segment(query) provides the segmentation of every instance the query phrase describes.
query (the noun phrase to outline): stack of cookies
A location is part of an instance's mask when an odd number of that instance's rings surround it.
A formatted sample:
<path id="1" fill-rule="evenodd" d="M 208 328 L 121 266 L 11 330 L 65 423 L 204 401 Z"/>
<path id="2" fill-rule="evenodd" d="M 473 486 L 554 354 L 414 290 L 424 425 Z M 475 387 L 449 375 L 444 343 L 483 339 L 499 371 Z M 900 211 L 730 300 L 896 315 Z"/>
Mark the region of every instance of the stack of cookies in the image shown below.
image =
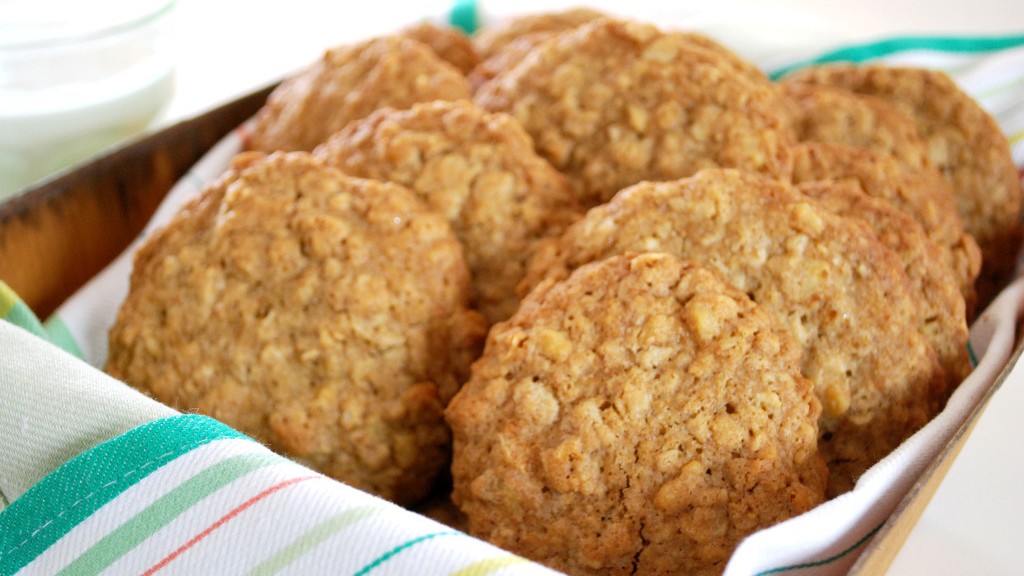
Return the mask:
<path id="1" fill-rule="evenodd" d="M 1021 189 L 1006 141 L 993 119 L 942 73 L 924 70 L 841 65 L 807 69 L 777 82 L 711 39 L 582 10 L 520 17 L 467 35 L 426 24 L 337 49 L 279 85 L 257 117 L 247 152 L 138 251 L 129 295 L 110 334 L 109 372 L 174 407 L 212 415 L 327 475 L 407 506 L 418 506 L 440 489 L 458 509 L 460 527 L 498 545 L 572 574 L 719 574 L 740 539 L 850 490 L 860 475 L 934 417 L 969 370 L 967 324 L 1009 279 L 1021 239 Z"/>

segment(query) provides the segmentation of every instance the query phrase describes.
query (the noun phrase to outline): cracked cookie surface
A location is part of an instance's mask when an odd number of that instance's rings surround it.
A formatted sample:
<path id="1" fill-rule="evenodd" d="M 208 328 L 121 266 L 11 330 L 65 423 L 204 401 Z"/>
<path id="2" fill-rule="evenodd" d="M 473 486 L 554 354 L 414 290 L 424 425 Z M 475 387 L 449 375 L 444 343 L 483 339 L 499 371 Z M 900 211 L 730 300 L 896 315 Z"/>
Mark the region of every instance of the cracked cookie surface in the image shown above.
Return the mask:
<path id="1" fill-rule="evenodd" d="M 421 101 L 469 99 L 469 86 L 464 76 L 427 46 L 411 38 L 395 35 L 380 37 L 327 50 L 318 61 L 282 82 L 270 95 L 267 102 L 257 114 L 256 123 L 248 141 L 249 148 L 266 152 L 281 151 L 309 151 L 352 121 L 366 116 L 382 106 L 406 107 Z"/>
<path id="2" fill-rule="evenodd" d="M 508 318 L 519 304 L 515 286 L 521 280 L 536 243 L 544 237 L 558 234 L 582 214 L 566 178 L 535 153 L 532 141 L 516 120 L 504 114 L 487 112 L 468 101 L 424 103 L 405 110 L 385 109 L 354 123 L 315 150 L 314 154 L 352 176 L 396 182 L 414 191 L 449 221 L 463 246 L 472 277 L 475 303 L 491 324 Z"/>
<path id="3" fill-rule="evenodd" d="M 862 222 L 834 214 L 790 185 L 753 174 L 712 168 L 678 181 L 639 183 L 620 192 L 610 203 L 592 209 L 560 237 L 541 243 L 521 286 L 522 294 L 546 279 L 566 278 L 573 269 L 609 256 L 632 251 L 662 251 L 695 261 L 715 271 L 767 309 L 803 348 L 802 373 L 812 381 L 823 408 L 820 426 L 822 451 L 830 467 L 830 496 L 849 490 L 858 476 L 937 414 L 944 401 L 945 379 L 933 348 L 921 332 L 921 311 L 901 262 Z"/>
<path id="4" fill-rule="evenodd" d="M 1022 197 L 1020 178 L 1012 158 L 1007 140 L 996 121 L 946 74 L 936 70 L 868 65 L 833 64 L 800 70 L 785 78 L 784 82 L 821 84 L 881 98 L 914 120 L 919 134 L 925 140 L 928 157 L 951 186 L 959 215 L 967 232 L 975 238 L 983 254 L 983 265 L 978 284 L 979 302 L 984 307 L 1011 278 L 1022 239 L 1021 215 Z"/>
<path id="5" fill-rule="evenodd" d="M 971 371 L 968 349 L 968 328 L 963 297 L 939 246 L 928 239 L 922 227 L 909 216 L 903 213 L 884 200 L 867 195 L 856 183 L 849 181 L 821 181 L 800 185 L 799 190 L 819 201 L 822 206 L 835 213 L 862 221 L 875 232 L 880 241 L 898 256 L 921 306 L 921 330 L 933 347 L 946 377 L 948 392 L 954 390 Z"/>
<path id="6" fill-rule="evenodd" d="M 480 317 L 468 310 L 469 278 L 461 248 L 447 224 L 409 191 L 396 185 L 351 178 L 303 153 L 247 154 L 237 158 L 232 169 L 179 212 L 166 227 L 149 237 L 136 255 L 130 290 L 110 334 L 108 372 L 177 409 L 202 413 L 217 418 L 292 458 L 327 475 L 396 502 L 409 504 L 425 496 L 450 459 L 450 436 L 442 410 L 466 377 L 484 336 Z"/>
<path id="7" fill-rule="evenodd" d="M 778 84 L 785 98 L 790 124 L 798 141 L 826 142 L 857 148 L 866 148 L 890 155 L 906 166 L 917 168 L 931 165 L 925 140 L 919 135 L 917 127 L 913 119 L 880 98 L 865 94 L 860 94 L 836 87 L 784 80 Z"/>
<path id="8" fill-rule="evenodd" d="M 705 167 L 733 167 L 787 179 L 791 168 L 788 153 L 792 137 L 784 121 L 780 93 L 759 72 L 686 33 L 663 32 L 650 25 L 601 18 L 546 40 L 529 52 L 529 57 L 482 86 L 473 96 L 480 105 L 490 110 L 507 112 L 521 122 L 534 139 L 537 150 L 557 168 L 568 175 L 585 208 L 607 201 L 620 189 L 643 180 L 666 180 L 690 175 Z"/>
<path id="9" fill-rule="evenodd" d="M 884 200 L 913 218 L 924 230 L 929 239 L 942 250 L 941 262 L 955 278 L 965 302 L 965 316 L 973 320 L 977 299 L 976 281 L 981 270 L 982 258 L 980 250 L 973 237 L 966 233 L 957 211 L 948 185 L 939 173 L 930 166 L 912 167 L 883 152 L 868 148 L 859 148 L 828 142 L 802 142 L 793 148 L 793 182 L 799 184 L 825 180 L 853 182 L 867 195 Z"/>
<path id="10" fill-rule="evenodd" d="M 534 35 L 556 34 L 606 16 L 604 13 L 588 8 L 573 8 L 563 11 L 532 13 L 506 19 L 483 27 L 472 35 L 472 41 L 477 52 L 484 59 L 490 58 L 521 38 Z"/>
<path id="11" fill-rule="evenodd" d="M 424 22 L 399 31 L 401 35 L 418 41 L 428 46 L 443 60 L 452 65 L 462 73 L 467 74 L 479 64 L 480 58 L 475 49 L 470 37 L 461 30 L 451 26 L 438 25 L 428 22 Z"/>
<path id="12" fill-rule="evenodd" d="M 823 501 L 826 469 L 816 447 L 816 421 L 820 406 L 799 370 L 800 347 L 774 325 L 769 314 L 711 272 L 667 254 L 620 255 L 579 269 L 565 282 L 549 282 L 530 295 L 513 317 L 492 330 L 483 356 L 474 366 L 472 377 L 445 411 L 454 433 L 454 501 L 466 513 L 470 533 L 571 574 L 719 574 L 739 540 L 752 532 L 807 510 Z"/>

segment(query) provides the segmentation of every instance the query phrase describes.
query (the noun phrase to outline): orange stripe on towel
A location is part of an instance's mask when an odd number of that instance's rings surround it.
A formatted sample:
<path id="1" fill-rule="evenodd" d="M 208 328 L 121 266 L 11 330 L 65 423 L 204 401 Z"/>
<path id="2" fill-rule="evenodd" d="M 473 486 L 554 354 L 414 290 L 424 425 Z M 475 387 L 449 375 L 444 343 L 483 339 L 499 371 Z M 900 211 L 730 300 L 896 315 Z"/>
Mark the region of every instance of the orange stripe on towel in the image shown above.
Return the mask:
<path id="1" fill-rule="evenodd" d="M 150 576 L 165 567 L 178 557 L 187 551 L 213 532 L 221 527 L 245 510 L 274 493 L 292 485 L 308 480 L 323 477 L 318 475 L 312 475 L 288 480 L 275 485 L 254 496 L 225 515 L 170 554 L 144 572 L 142 576 Z"/>

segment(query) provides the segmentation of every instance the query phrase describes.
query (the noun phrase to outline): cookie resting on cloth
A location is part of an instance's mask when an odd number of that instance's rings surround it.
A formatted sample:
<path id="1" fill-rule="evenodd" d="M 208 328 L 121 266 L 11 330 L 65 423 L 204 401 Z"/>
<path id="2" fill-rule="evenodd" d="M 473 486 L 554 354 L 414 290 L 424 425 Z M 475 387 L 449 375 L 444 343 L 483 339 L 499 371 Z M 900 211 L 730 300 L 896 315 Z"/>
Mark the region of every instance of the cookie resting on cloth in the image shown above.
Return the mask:
<path id="1" fill-rule="evenodd" d="M 802 142 L 793 148 L 793 182 L 799 184 L 825 180 L 853 182 L 867 195 L 884 200 L 911 217 L 922 226 L 926 234 L 943 252 L 942 256 L 951 274 L 956 280 L 964 298 L 967 319 L 973 319 L 977 302 L 976 282 L 981 269 L 981 252 L 973 237 L 964 230 L 948 185 L 936 169 L 930 166 L 915 168 L 902 163 L 891 155 L 875 150 L 825 142 Z"/>
<path id="2" fill-rule="evenodd" d="M 786 183 L 734 170 L 711 169 L 677 181 L 639 183 L 622 191 L 609 203 L 590 210 L 584 218 L 568 228 L 562 237 L 541 243 L 520 289 L 525 292 L 546 278 L 565 278 L 575 268 L 612 255 L 633 251 L 668 252 L 711 268 L 767 309 L 803 348 L 802 373 L 813 382 L 822 406 L 820 447 L 830 467 L 830 496 L 849 490 L 858 476 L 936 415 L 944 402 L 945 379 L 934 350 L 921 331 L 921 308 L 901 261 L 862 222 L 833 213 Z"/>
<path id="3" fill-rule="evenodd" d="M 973 236 L 981 248 L 983 264 L 978 286 L 980 306 L 986 305 L 1011 278 L 1022 239 L 1021 217 L 1022 197 L 1020 178 L 1012 158 L 1008 141 L 995 119 L 943 72 L 919 68 L 888 67 L 880 65 L 833 64 L 800 70 L 786 77 L 785 81 L 833 86 L 883 99 L 914 120 L 919 133 L 926 143 L 928 156 L 951 186 L 959 215 L 967 232 Z"/>
<path id="4" fill-rule="evenodd" d="M 237 158 L 232 168 L 179 212 L 164 228 L 149 236 L 136 255 L 129 293 L 110 332 L 110 354 L 106 371 L 178 410 L 211 415 L 294 459 L 343 482 L 405 505 L 425 497 L 450 459 L 450 434 L 441 413 L 466 376 L 483 340 L 482 319 L 469 309 L 469 276 L 460 245 L 445 220 L 431 211 L 411 192 L 397 185 L 350 178 L 300 152 L 271 154 L 247 153 Z"/>
<path id="5" fill-rule="evenodd" d="M 920 225 L 886 201 L 866 195 L 855 182 L 847 181 L 820 181 L 800 185 L 799 190 L 817 200 L 827 209 L 841 215 L 858 219 L 874 231 L 879 240 L 899 257 L 921 308 L 921 330 L 936 352 L 938 360 L 946 376 L 947 390 L 952 392 L 971 371 L 968 349 L 968 328 L 963 297 L 940 248 L 928 239 Z"/>
<path id="6" fill-rule="evenodd" d="M 484 354 L 445 413 L 454 433 L 453 499 L 466 515 L 470 532 L 507 549 L 574 575 L 657 574 L 719 574 L 742 537 L 808 510 L 823 501 L 827 472 L 816 445 L 819 404 L 799 370 L 800 346 L 774 324 L 770 314 L 713 273 L 668 254 L 619 255 L 581 268 L 563 282 L 547 282 L 528 296 L 513 318 L 491 330 Z"/>
<path id="7" fill-rule="evenodd" d="M 834 143 L 857 148 L 865 148 L 891 155 L 903 165 L 915 168 L 931 165 L 925 140 L 919 134 L 914 120 L 883 99 L 835 87 L 791 81 L 781 81 L 779 86 L 785 98 L 790 124 L 797 141 Z"/>

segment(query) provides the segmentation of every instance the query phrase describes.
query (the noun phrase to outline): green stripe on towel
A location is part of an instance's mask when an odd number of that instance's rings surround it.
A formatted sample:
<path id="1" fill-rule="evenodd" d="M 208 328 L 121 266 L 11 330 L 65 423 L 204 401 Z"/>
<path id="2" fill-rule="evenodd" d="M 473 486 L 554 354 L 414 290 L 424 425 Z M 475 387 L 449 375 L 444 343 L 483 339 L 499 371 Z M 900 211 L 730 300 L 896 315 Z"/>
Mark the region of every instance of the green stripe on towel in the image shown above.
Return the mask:
<path id="1" fill-rule="evenodd" d="M 365 576 L 374 571 L 386 562 L 402 552 L 422 543 L 439 537 L 450 536 L 464 536 L 463 533 L 455 531 L 445 531 L 427 534 L 415 538 L 393 548 L 387 552 L 381 555 L 355 573 L 355 576 Z"/>
<path id="2" fill-rule="evenodd" d="M 328 539 L 346 528 L 378 514 L 386 509 L 382 506 L 363 506 L 350 509 L 316 524 L 273 555 L 262 562 L 250 571 L 250 576 L 271 576 L 278 573 Z"/>
<path id="3" fill-rule="evenodd" d="M 49 341 L 64 350 L 71 353 L 80 358 L 84 357 L 80 348 L 67 326 L 59 316 L 53 315 L 44 322 L 43 326 L 48 336 Z"/>
<path id="4" fill-rule="evenodd" d="M 72 459 L 39 482 L 0 513 L 0 574 L 13 574 L 28 564 L 98 509 L 165 464 L 190 451 L 216 440 L 246 438 L 242 434 L 210 418 L 196 415 L 182 415 L 150 422 L 89 450 Z"/>
<path id="5" fill-rule="evenodd" d="M 0 319 L 9 321 L 13 324 L 22 328 L 37 336 L 49 340 L 48 335 L 36 316 L 8 285 L 0 280 Z"/>
<path id="6" fill-rule="evenodd" d="M 56 345 L 64 350 L 82 358 L 81 350 L 66 326 L 55 316 L 44 324 L 40 322 L 38 318 L 7 284 L 0 280 L 0 320 L 5 320 L 25 330 Z"/>
<path id="7" fill-rule="evenodd" d="M 475 0 L 456 0 L 449 14 L 449 23 L 454 27 L 461 29 L 467 34 L 472 34 L 478 29 L 480 24 L 477 3 Z"/>
<path id="8" fill-rule="evenodd" d="M 900 37 L 845 47 L 823 54 L 814 58 L 786 66 L 771 73 L 770 78 L 776 80 L 795 70 L 813 65 L 842 62 L 862 63 L 899 53 L 918 50 L 949 53 L 972 54 L 991 52 L 1020 46 L 1024 46 L 1024 35 L 1009 35 L 986 37 L 942 37 L 936 36 Z"/>
<path id="9" fill-rule="evenodd" d="M 237 455 L 224 460 L 197 474 L 157 500 L 112 531 L 79 556 L 57 574 L 68 576 L 81 576 L 97 574 L 108 567 L 166 525 L 208 496 L 237 479 L 253 471 L 282 461 L 281 457 L 271 453 Z"/>

